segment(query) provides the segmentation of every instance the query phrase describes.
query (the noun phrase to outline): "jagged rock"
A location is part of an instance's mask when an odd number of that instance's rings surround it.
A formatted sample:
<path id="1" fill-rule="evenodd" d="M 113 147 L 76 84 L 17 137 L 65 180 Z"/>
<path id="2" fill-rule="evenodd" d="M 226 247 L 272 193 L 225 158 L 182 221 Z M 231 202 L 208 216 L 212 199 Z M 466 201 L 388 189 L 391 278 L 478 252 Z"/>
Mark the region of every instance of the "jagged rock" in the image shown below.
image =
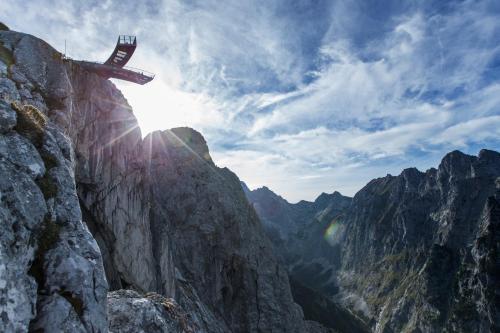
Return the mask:
<path id="1" fill-rule="evenodd" d="M 176 291 L 176 298 L 184 310 L 188 313 L 191 320 L 197 328 L 197 333 L 226 333 L 231 331 L 227 326 L 224 320 L 210 309 L 199 297 L 195 289 L 183 278 L 179 276 L 180 272 L 177 272 Z"/>
<path id="2" fill-rule="evenodd" d="M 207 332 L 251 331 L 303 332 L 305 328 L 300 309 L 292 300 L 286 273 L 276 260 L 252 208 L 246 203 L 235 174 L 215 167 L 201 135 L 189 129 L 177 129 L 164 148 L 155 147 L 155 155 L 161 156 L 171 150 L 176 152 L 177 168 L 191 170 L 193 179 L 184 178 L 185 194 L 180 187 L 164 188 L 161 194 L 152 177 L 161 171 L 152 161 L 159 161 L 142 139 L 136 120 L 123 96 L 110 82 L 83 70 L 75 63 L 63 60 L 58 52 L 42 41 L 31 36 L 9 31 L 0 31 L 0 39 L 4 53 L 11 57 L 1 85 L 2 97 L 16 102 L 16 125 L 2 120 L 4 137 L 14 131 L 28 140 L 35 159 L 40 156 L 44 169 L 18 168 L 29 186 L 35 184 L 29 193 L 38 193 L 37 202 L 43 209 L 34 223 L 39 227 L 31 233 L 38 241 L 21 259 L 29 263 L 20 267 L 35 277 L 37 288 L 30 277 L 22 286 L 12 286 L 26 292 L 25 316 L 13 318 L 19 327 L 51 331 L 80 330 L 98 332 L 105 330 L 105 293 L 107 285 L 103 275 L 103 263 L 111 290 L 129 287 L 145 292 L 152 291 L 170 297 L 176 297 L 189 313 L 196 327 Z M 185 213 L 186 204 L 204 200 L 211 205 L 200 204 L 198 212 L 211 217 L 212 223 L 204 223 L 200 216 L 193 219 Z M 167 198 L 169 190 L 177 203 L 169 202 L 168 216 L 156 206 Z M 201 185 L 211 189 L 196 196 L 192 189 Z M 184 237 L 171 237 L 165 230 L 179 233 L 186 231 Z M 175 264 L 186 279 L 177 281 Z M 173 170 L 168 170 L 159 180 L 168 180 Z M 199 257 L 190 265 L 188 260 L 190 253 Z M 40 120 L 40 124 L 30 124 L 33 118 Z M 210 195 L 218 195 L 222 200 L 211 199 Z M 14 214 L 10 208 L 1 214 Z M 192 249 L 183 241 L 192 241 Z M 203 244 L 200 239 L 211 240 Z"/>
<path id="3" fill-rule="evenodd" d="M 33 236 L 32 231 L 37 229 L 42 222 L 47 211 L 43 195 L 32 176 L 28 172 L 31 161 L 21 160 L 25 156 L 20 154 L 7 160 L 4 155 L 0 155 L 0 220 L 1 224 L 0 241 L 0 331 L 7 332 L 11 331 L 26 332 L 30 321 L 35 315 L 35 308 L 37 297 L 37 285 L 34 278 L 28 274 L 36 246 L 31 240 Z M 7 137 L 0 134 L 0 146 L 6 146 Z M 24 139 L 24 144 L 29 145 L 28 140 Z"/>
<path id="4" fill-rule="evenodd" d="M 485 219 L 485 212 L 495 211 L 486 207 L 496 200 L 496 182 L 500 174 L 500 154 L 490 151 L 482 151 L 477 158 L 454 151 L 444 157 L 438 169 L 431 169 L 424 173 L 409 168 L 396 177 L 390 176 L 372 181 L 355 196 L 346 223 L 345 238 L 343 242 L 341 283 L 343 293 L 363 300 L 369 309 L 364 314 L 372 320 L 376 332 L 414 330 L 426 332 L 450 331 L 459 332 L 493 332 L 498 321 L 498 311 L 492 304 L 499 301 L 490 283 L 483 284 L 474 282 L 476 272 L 481 271 L 480 275 L 489 276 L 486 280 L 497 279 L 498 263 L 485 267 L 473 259 L 475 251 L 470 244 L 477 244 L 481 235 L 477 234 L 487 220 L 495 221 L 495 214 Z M 491 239 L 497 237 L 493 227 Z M 490 251 L 496 248 L 490 244 Z"/>
<path id="5" fill-rule="evenodd" d="M 142 295 L 135 291 L 131 290 L 120 290 L 108 293 L 108 310 L 109 328 L 110 332 L 152 332 L 217 333 L 226 333 L 231 332 L 220 319 L 215 317 L 211 311 L 201 301 L 192 287 L 185 281 L 181 280 L 178 285 L 177 299 L 179 299 L 179 304 L 174 298 L 168 298 L 156 293 L 147 293 Z"/>
<path id="6" fill-rule="evenodd" d="M 0 81 L 0 91 L 2 91 L 0 145 L 0 187 L 1 199 L 0 218 L 2 222 L 0 283 L 2 287 L 0 309 L 2 320 L 0 330 L 22 332 L 39 329 L 48 332 L 78 331 L 87 332 L 103 332 L 107 331 L 106 312 L 106 295 L 107 287 L 100 252 L 95 241 L 82 221 L 75 184 L 74 171 L 75 162 L 69 139 L 47 119 L 46 107 L 39 109 L 22 100 L 17 87 L 9 77 Z M 22 64 L 23 60 L 18 55 L 28 56 L 31 47 L 33 58 L 37 58 L 38 51 L 34 45 L 41 42 L 29 36 L 2 31 L 0 36 L 3 46 L 13 53 L 16 64 Z M 41 81 L 23 85 L 33 89 Z M 33 96 L 32 92 L 24 92 L 23 97 Z M 45 73 L 38 73 L 38 79 L 42 80 Z M 32 42 L 21 42 L 29 38 Z"/>
<path id="7" fill-rule="evenodd" d="M 181 333 L 191 333 L 200 332 L 197 327 L 191 321 L 188 314 L 179 306 L 175 300 L 171 298 L 167 298 L 155 293 L 150 293 L 145 295 L 141 295 L 133 290 L 120 290 L 109 293 L 108 298 L 108 306 L 109 328 L 109 333 L 135 333 L 139 332 L 158 333 L 178 332 Z"/>
<path id="8" fill-rule="evenodd" d="M 16 87 L 15 82 L 5 77 L 0 77 L 0 96 L 5 104 L 8 101 L 17 100 L 21 99 L 20 98 L 19 92 Z"/>
<path id="9" fill-rule="evenodd" d="M 122 94 L 110 82 L 85 71 L 37 38 L 10 31 L 0 31 L 0 228 L 0 330 L 24 332 L 28 330 L 106 332 L 106 302 L 110 303 L 111 328 L 138 331 L 142 325 L 161 331 L 165 329 L 204 332 L 321 332 L 327 329 L 302 319 L 302 310 L 293 302 L 286 270 L 273 253 L 273 244 L 289 267 L 291 273 L 326 294 L 328 302 L 335 299 L 369 323 L 376 332 L 422 331 L 487 332 L 498 330 L 499 278 L 498 245 L 500 157 L 497 152 L 483 151 L 476 157 L 454 152 L 446 156 L 439 167 L 423 173 L 410 168 L 397 175 L 373 180 L 352 199 L 335 194 L 321 196 L 313 203 L 301 202 L 291 209 L 279 198 L 264 199 L 258 211 L 275 214 L 263 223 L 276 229 L 269 242 L 252 206 L 248 204 L 237 177 L 231 171 L 214 166 L 202 135 L 186 127 L 155 133 L 142 140 L 136 120 Z M 140 291 L 113 292 L 107 300 L 105 273 L 112 290 L 130 287 Z M 323 239 L 332 226 L 338 228 L 334 238 Z M 165 311 L 166 296 L 177 300 L 168 301 L 171 312 Z M 297 245 L 295 250 L 286 254 L 292 243 Z"/>
<path id="10" fill-rule="evenodd" d="M 340 222 L 345 218 L 345 214 L 350 205 L 352 199 L 337 192 L 330 194 L 322 193 L 314 202 L 302 201 L 292 205 L 266 187 L 261 188 L 251 191 L 242 184 L 248 199 L 253 205 L 264 224 L 267 234 L 273 242 L 275 249 L 289 269 L 289 274 L 296 280 L 305 285 L 328 294 L 334 294 L 339 292 L 335 282 L 336 271 L 340 266 L 340 248 L 337 238 L 341 232 L 338 228 L 342 229 Z M 328 231 L 332 226 L 335 228 L 336 234 L 327 235 Z"/>
<path id="11" fill-rule="evenodd" d="M 172 277 L 158 275 L 152 248 L 149 214 L 149 194 L 145 187 L 143 162 L 145 158 L 141 150 L 141 132 L 127 102 L 113 84 L 94 75 L 89 74 L 73 66 L 70 77 L 75 96 L 68 119 L 60 116 L 61 112 L 55 114 L 62 126 L 66 126 L 75 148 L 77 188 L 84 219 L 98 242 L 103 254 L 108 281 L 112 290 L 132 286 L 144 291 L 160 291 L 160 281 L 173 281 Z M 173 286 L 165 286 L 165 295 L 172 295 Z"/>
<path id="12" fill-rule="evenodd" d="M 9 104 L 2 100 L 0 100 L 0 134 L 6 133 L 7 132 L 13 128 L 16 124 L 16 112 L 11 108 Z"/>
<path id="13" fill-rule="evenodd" d="M 312 223 L 307 224 L 295 234 L 291 234 L 280 240 L 269 228 L 270 237 L 274 237 L 294 279 L 314 291 L 304 296 L 304 288 L 292 284 L 295 298 L 305 309 L 306 319 L 312 314 L 325 325 L 331 325 L 327 318 L 321 318 L 321 306 L 315 306 L 314 298 L 329 296 L 334 306 L 342 305 L 370 324 L 375 332 L 419 331 L 424 332 L 493 332 L 498 330 L 500 297 L 494 285 L 498 285 L 500 266 L 498 259 L 498 226 L 500 219 L 498 212 L 498 195 L 500 180 L 500 154 L 483 149 L 476 158 L 456 151 L 445 156 L 438 169 L 430 169 L 424 173 L 414 168 L 404 170 L 399 176 L 389 176 L 373 180 L 356 194 L 350 205 L 341 205 L 337 215 L 318 213 Z M 280 216 L 285 225 L 296 225 L 304 222 L 302 217 L 289 218 L 292 210 L 284 204 L 278 210 L 256 209 L 266 222 L 272 219 L 273 225 L 280 224 Z M 255 202 L 257 208 L 280 200 L 268 190 L 246 191 L 250 201 Z M 333 224 L 335 231 L 333 242 L 325 242 L 329 237 L 329 229 Z"/>
<path id="14" fill-rule="evenodd" d="M 186 280 L 195 287 L 203 303 L 210 304 L 216 313 L 220 313 L 232 331 L 239 332 L 272 331 L 277 332 L 303 332 L 305 329 L 300 308 L 293 303 L 285 270 L 277 261 L 272 252 L 272 246 L 265 236 L 255 212 L 246 200 L 237 177 L 227 169 L 217 168 L 210 158 L 205 141 L 199 133 L 189 128 L 178 128 L 171 130 L 152 133 L 144 139 L 144 149 L 148 157 L 152 208 L 151 212 L 152 226 L 157 237 L 154 245 L 170 240 L 174 262 Z"/>
<path id="15" fill-rule="evenodd" d="M 342 228 L 340 223 L 345 218 L 345 214 L 350 205 L 352 199 L 344 196 L 337 192 L 330 194 L 322 193 L 314 202 L 302 201 L 296 204 L 289 203 L 266 187 L 250 191 L 246 185 L 242 185 L 248 199 L 255 207 L 277 252 L 288 268 L 294 300 L 303 308 L 306 319 L 315 320 L 339 332 L 367 332 L 368 328 L 354 315 L 330 298 L 338 293 L 337 272 L 341 265 L 340 260 L 340 246 L 338 239 Z M 336 232 L 329 235 L 329 229 Z"/>
<path id="16" fill-rule="evenodd" d="M 38 305 L 38 320 L 31 324 L 30 331 L 57 332 L 71 332 L 84 333 L 89 332 L 80 320 L 79 315 L 76 310 L 68 300 L 58 294 L 54 294 L 49 297 L 39 296 Z"/>

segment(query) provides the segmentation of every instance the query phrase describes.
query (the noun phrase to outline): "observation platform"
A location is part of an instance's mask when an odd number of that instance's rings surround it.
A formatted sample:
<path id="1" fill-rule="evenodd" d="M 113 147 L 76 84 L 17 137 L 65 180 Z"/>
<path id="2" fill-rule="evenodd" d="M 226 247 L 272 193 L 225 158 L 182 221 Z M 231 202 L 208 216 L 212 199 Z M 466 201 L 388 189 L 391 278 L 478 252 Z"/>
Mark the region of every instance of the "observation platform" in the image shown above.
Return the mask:
<path id="1" fill-rule="evenodd" d="M 125 65 L 131 58 L 137 46 L 136 36 L 130 36 L 120 35 L 114 50 L 110 57 L 103 63 L 86 61 L 74 61 L 77 63 L 88 71 L 95 73 L 105 78 L 114 78 L 128 81 L 143 85 L 153 80 L 155 75 L 149 72 L 131 67 L 126 67 Z"/>

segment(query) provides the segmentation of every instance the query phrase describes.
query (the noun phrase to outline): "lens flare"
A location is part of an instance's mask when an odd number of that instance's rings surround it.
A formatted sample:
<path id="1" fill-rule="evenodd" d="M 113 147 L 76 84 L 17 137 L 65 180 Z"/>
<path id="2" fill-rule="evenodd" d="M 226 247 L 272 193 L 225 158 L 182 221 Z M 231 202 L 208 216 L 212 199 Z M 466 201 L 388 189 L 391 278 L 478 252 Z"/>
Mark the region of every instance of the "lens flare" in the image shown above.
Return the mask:
<path id="1" fill-rule="evenodd" d="M 340 222 L 337 220 L 333 220 L 330 224 L 326 229 L 324 233 L 324 238 L 330 245 L 334 245 L 336 242 L 336 237 L 335 237 L 338 233 L 338 231 L 340 227 Z"/>

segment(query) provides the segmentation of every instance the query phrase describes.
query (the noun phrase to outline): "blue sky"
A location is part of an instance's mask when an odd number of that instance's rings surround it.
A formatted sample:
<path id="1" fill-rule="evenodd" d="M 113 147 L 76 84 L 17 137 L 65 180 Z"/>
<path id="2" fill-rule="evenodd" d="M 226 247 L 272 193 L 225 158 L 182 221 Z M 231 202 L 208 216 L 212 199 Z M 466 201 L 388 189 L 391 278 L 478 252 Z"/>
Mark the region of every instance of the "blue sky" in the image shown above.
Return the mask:
<path id="1" fill-rule="evenodd" d="M 4 1 L 0 3 L 0 19 L 13 29 L 37 35 L 63 51 L 66 38 L 70 57 L 80 59 L 105 60 L 111 51 L 118 34 L 136 34 L 140 45 L 130 65 L 158 73 L 150 85 L 141 86 L 115 81 L 133 107 L 143 132 L 180 126 L 191 126 L 204 134 L 216 164 L 231 168 L 251 187 L 266 185 L 289 200 L 313 199 L 322 192 L 338 191 L 351 196 L 372 178 L 398 173 L 405 167 L 415 166 L 422 170 L 437 165 L 444 154 L 455 149 L 476 155 L 481 148 L 500 150 L 500 2 L 496 0 L 474 1 L 325 1 L 285 0 L 265 1 L 176 0 L 140 1 Z"/>

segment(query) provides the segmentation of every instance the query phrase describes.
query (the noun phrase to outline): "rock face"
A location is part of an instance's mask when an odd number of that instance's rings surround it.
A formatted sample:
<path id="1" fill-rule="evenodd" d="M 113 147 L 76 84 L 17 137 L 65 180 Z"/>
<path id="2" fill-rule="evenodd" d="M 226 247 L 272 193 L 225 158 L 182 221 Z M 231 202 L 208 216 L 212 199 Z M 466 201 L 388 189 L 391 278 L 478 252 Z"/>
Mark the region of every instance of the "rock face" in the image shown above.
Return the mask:
<path id="1" fill-rule="evenodd" d="M 344 196 L 337 192 L 330 194 L 323 193 L 314 202 L 302 201 L 296 204 L 290 204 L 284 199 L 265 187 L 250 191 L 246 185 L 242 183 L 243 188 L 248 198 L 261 218 L 267 232 L 282 260 L 288 268 L 294 300 L 303 308 L 305 318 L 319 322 L 337 332 L 368 332 L 369 328 L 348 309 L 344 308 L 333 299 L 339 292 L 337 277 L 341 264 L 340 260 L 341 248 L 339 237 L 343 228 L 342 223 L 350 206 L 352 199 Z"/>
<path id="2" fill-rule="evenodd" d="M 500 281 L 499 241 L 500 153 L 483 149 L 477 158 L 455 151 L 445 156 L 438 168 L 422 172 L 415 169 L 404 170 L 399 176 L 389 176 L 373 180 L 357 193 L 349 206 L 345 206 L 338 215 L 325 216 L 326 223 L 311 222 L 295 235 L 289 235 L 280 252 L 294 253 L 287 261 L 290 273 L 300 285 L 292 284 L 295 298 L 303 307 L 307 318 L 312 314 L 326 326 L 329 321 L 321 318 L 322 311 L 312 301 L 317 293 L 359 316 L 377 332 L 497 332 L 500 328 L 500 295 L 497 287 Z M 304 294 L 310 287 L 314 293 L 307 294 L 306 304 Z M 315 263 L 311 265 L 299 264 L 306 261 Z M 269 211 L 256 209 L 262 215 Z M 325 273 L 331 284 L 325 284 Z M 265 215 L 262 220 L 267 221 L 270 217 Z M 256 199 L 250 194 L 250 200 Z"/>
<path id="3" fill-rule="evenodd" d="M 217 168 L 210 158 L 205 141 L 200 134 L 188 128 L 178 128 L 168 131 L 153 133 L 145 138 L 144 150 L 148 156 L 151 194 L 151 209 L 152 227 L 155 231 L 155 248 L 164 249 L 169 245 L 165 243 L 169 238 L 175 265 L 198 292 L 204 303 L 212 305 L 216 313 L 221 315 L 233 332 L 301 332 L 305 330 L 300 308 L 293 304 L 286 271 L 277 261 L 272 252 L 272 246 L 265 236 L 257 216 L 245 197 L 237 177 L 230 170 Z"/>
<path id="4" fill-rule="evenodd" d="M 339 229 L 345 228 L 340 224 L 345 218 L 351 203 L 352 199 L 337 192 L 330 194 L 322 193 L 314 202 L 302 201 L 292 204 L 265 187 L 250 191 L 243 183 L 243 188 L 249 201 L 253 204 L 276 250 L 289 269 L 289 274 L 297 282 L 331 296 L 339 291 L 336 282 L 337 271 L 340 267 L 340 245 L 338 241 Z M 328 234 L 329 229 L 333 230 L 337 233 Z"/>
<path id="5" fill-rule="evenodd" d="M 183 128 L 154 133 L 143 140 L 135 118 L 125 99 L 113 84 L 83 70 L 42 41 L 31 36 L 11 31 L 0 31 L 0 199 L 0 217 L 2 222 L 0 262 L 1 331 L 104 332 L 108 327 L 113 331 L 136 331 L 140 327 L 151 327 L 151 331 L 179 330 L 201 332 L 289 332 L 322 331 L 320 326 L 304 322 L 301 308 L 293 302 L 286 271 L 276 258 L 254 211 L 245 198 L 237 177 L 227 169 L 219 169 L 212 162 L 204 139 L 194 130 Z M 172 305 L 170 312 L 161 305 L 166 302 Z M 108 289 L 117 291 L 106 296 Z"/>
<path id="6" fill-rule="evenodd" d="M 75 184 L 75 159 L 69 138 L 47 118 L 47 101 L 40 93 L 50 91 L 53 86 L 44 79 L 33 77 L 19 61 L 24 57 L 33 38 L 7 31 L 0 31 L 1 48 L 0 71 L 0 217 L 1 224 L 0 249 L 0 332 L 25 332 L 29 330 L 52 332 L 103 332 L 107 331 L 106 308 L 107 285 L 99 248 L 82 220 Z M 41 49 L 48 48 L 47 44 L 37 41 Z"/>
<path id="7" fill-rule="evenodd" d="M 397 177 L 389 176 L 372 181 L 355 195 L 346 223 L 342 251 L 342 271 L 340 281 L 343 291 L 367 306 L 365 315 L 373 321 L 376 332 L 416 331 L 490 332 L 498 331 L 500 320 L 498 287 L 500 263 L 498 259 L 498 226 L 500 222 L 498 212 L 500 188 L 500 153 L 484 150 L 476 158 L 456 151 L 445 156 L 437 169 L 431 169 L 424 173 L 414 169 L 406 169 Z"/>
<path id="8" fill-rule="evenodd" d="M 150 293 L 145 295 L 141 295 L 135 291 L 131 290 L 120 290 L 109 293 L 108 298 L 109 332 L 135 333 L 137 332 L 160 333 L 176 332 L 189 333 L 200 332 L 191 321 L 188 314 L 180 307 L 174 299 L 164 297 L 155 293 Z"/>

